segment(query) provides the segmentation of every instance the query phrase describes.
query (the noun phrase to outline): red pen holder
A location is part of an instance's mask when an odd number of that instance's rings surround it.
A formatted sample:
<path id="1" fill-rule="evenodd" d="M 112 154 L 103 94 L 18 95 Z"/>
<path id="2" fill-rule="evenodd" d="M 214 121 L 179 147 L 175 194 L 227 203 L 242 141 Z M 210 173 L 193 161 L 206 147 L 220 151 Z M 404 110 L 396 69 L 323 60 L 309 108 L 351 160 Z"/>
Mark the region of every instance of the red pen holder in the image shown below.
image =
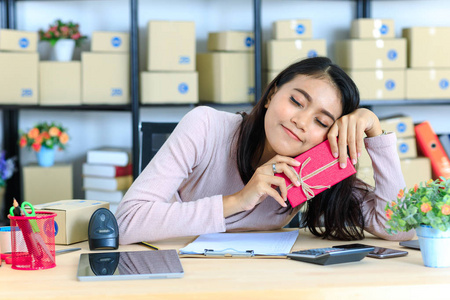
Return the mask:
<path id="1" fill-rule="evenodd" d="M 38 211 L 35 216 L 14 216 L 8 215 L 11 226 L 11 240 L 12 262 L 12 268 L 19 270 L 36 270 L 52 268 L 56 266 L 55 259 L 55 227 L 54 223 L 55 213 L 43 212 Z"/>

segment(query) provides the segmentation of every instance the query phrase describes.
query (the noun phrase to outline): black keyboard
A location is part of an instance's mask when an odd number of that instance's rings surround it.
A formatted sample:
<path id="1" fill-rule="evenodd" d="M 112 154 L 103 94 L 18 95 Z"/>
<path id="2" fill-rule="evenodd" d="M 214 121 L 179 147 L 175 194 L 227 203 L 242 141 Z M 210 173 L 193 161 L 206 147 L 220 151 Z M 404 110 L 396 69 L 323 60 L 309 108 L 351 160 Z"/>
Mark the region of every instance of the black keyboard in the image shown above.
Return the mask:
<path id="1" fill-rule="evenodd" d="M 374 247 L 368 248 L 357 248 L 353 249 L 337 248 L 333 248 L 320 248 L 295 251 L 287 255 L 288 258 L 300 261 L 318 264 L 323 265 L 327 265 L 341 263 L 353 262 L 362 260 L 368 253 L 374 250 Z"/>

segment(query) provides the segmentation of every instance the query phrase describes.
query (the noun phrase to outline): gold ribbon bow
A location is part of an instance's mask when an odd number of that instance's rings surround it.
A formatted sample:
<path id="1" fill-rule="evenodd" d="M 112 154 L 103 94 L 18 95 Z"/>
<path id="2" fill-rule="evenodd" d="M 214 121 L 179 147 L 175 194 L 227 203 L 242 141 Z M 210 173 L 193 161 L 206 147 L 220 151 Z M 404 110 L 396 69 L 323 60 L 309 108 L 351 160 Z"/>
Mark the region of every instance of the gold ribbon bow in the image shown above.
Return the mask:
<path id="1" fill-rule="evenodd" d="M 334 165 L 338 163 L 338 159 L 336 159 L 318 169 L 303 177 L 301 175 L 304 167 L 310 162 L 311 158 L 309 156 L 303 163 L 300 169 L 299 170 L 298 174 L 296 173 L 298 181 L 299 181 L 303 191 L 306 196 L 307 200 L 309 200 L 315 196 L 314 192 L 311 190 L 313 189 L 330 188 L 330 186 L 329 185 L 325 186 L 319 185 L 315 186 L 311 186 L 306 183 L 305 181 L 321 172 Z M 287 188 L 288 190 L 293 187 L 295 185 L 291 183 Z"/>

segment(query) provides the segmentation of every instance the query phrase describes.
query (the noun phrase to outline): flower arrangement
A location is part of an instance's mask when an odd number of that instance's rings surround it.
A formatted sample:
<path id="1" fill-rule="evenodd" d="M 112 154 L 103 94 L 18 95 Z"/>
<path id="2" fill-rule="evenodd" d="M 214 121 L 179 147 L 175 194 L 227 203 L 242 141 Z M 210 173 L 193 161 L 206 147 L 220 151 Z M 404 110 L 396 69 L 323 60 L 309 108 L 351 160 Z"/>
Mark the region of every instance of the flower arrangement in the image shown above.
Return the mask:
<path id="1" fill-rule="evenodd" d="M 26 133 L 22 132 L 20 134 L 19 144 L 21 148 L 26 147 L 35 151 L 35 152 L 39 152 L 42 146 L 51 149 L 58 147 L 64 151 L 66 145 L 69 140 L 69 136 L 66 131 L 68 131 L 60 125 L 53 122 L 51 123 L 43 122 L 37 124 Z"/>
<path id="2" fill-rule="evenodd" d="M 1 151 L 0 154 L 0 187 L 5 187 L 6 185 L 6 181 L 10 178 L 11 178 L 13 174 L 15 169 L 15 165 L 14 160 L 13 158 L 6 159 L 5 155 L 5 151 Z"/>
<path id="3" fill-rule="evenodd" d="M 390 228 L 386 229 L 389 234 L 395 234 L 399 231 L 408 231 L 423 225 L 428 225 L 436 229 L 443 231 L 450 229 L 450 178 L 446 180 L 443 176 L 436 180 L 430 179 L 428 182 L 417 184 L 407 192 L 406 188 L 399 191 L 397 198 L 398 202 L 388 203 L 385 208 L 386 215 L 388 219 L 387 224 Z"/>
<path id="4" fill-rule="evenodd" d="M 53 47 L 59 39 L 71 39 L 75 40 L 75 44 L 77 47 L 80 46 L 81 41 L 87 38 L 87 36 L 82 36 L 79 30 L 79 25 L 75 23 L 71 22 L 65 23 L 60 20 L 56 20 L 54 24 L 50 26 L 47 31 L 39 30 L 39 37 L 41 41 L 49 41 Z"/>

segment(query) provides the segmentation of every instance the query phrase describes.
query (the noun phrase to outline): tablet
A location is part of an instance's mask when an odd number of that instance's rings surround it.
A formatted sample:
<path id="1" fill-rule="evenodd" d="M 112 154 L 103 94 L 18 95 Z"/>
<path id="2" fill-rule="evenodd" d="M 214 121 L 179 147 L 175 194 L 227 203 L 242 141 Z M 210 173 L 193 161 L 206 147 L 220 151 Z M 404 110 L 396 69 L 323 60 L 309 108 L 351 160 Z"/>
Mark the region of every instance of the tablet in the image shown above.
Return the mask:
<path id="1" fill-rule="evenodd" d="M 78 280 L 83 281 L 127 280 L 168 278 L 178 278 L 183 277 L 184 273 L 181 263 L 176 250 L 170 250 L 115 252 L 107 252 L 85 253 L 81 254 L 78 267 L 77 276 Z"/>

